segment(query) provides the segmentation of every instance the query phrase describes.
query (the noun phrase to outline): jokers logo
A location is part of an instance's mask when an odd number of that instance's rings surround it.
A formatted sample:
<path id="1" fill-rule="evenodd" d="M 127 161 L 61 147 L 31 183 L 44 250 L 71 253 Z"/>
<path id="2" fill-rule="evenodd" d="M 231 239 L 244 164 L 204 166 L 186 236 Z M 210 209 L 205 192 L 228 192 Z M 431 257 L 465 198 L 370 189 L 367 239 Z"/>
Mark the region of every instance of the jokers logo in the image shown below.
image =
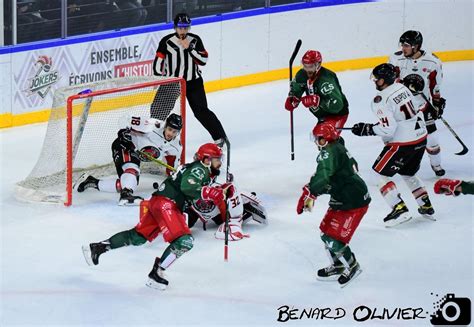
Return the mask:
<path id="1" fill-rule="evenodd" d="M 35 63 L 36 72 L 34 76 L 28 80 L 28 89 L 27 91 L 29 96 L 37 93 L 40 97 L 44 99 L 50 90 L 52 85 L 58 82 L 59 78 L 59 74 L 57 70 L 52 70 L 52 58 L 47 56 L 39 56 L 38 60 Z"/>

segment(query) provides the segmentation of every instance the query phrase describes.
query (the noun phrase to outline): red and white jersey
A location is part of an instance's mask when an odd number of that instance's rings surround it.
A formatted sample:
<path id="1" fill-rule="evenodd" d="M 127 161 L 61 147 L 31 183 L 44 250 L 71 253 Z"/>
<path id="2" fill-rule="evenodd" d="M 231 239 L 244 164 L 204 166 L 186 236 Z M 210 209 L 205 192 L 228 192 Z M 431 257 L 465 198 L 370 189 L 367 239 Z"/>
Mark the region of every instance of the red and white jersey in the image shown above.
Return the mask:
<path id="1" fill-rule="evenodd" d="M 423 94 L 432 102 L 432 95 L 440 96 L 440 87 L 443 77 L 442 64 L 438 57 L 435 55 L 422 50 L 422 56 L 416 59 L 406 58 L 401 51 L 396 52 L 389 57 L 389 62 L 400 69 L 400 78 L 402 79 L 411 74 L 416 74 L 422 76 L 425 83 Z"/>
<path id="2" fill-rule="evenodd" d="M 182 149 L 179 135 L 169 142 L 164 137 L 164 132 L 165 122 L 156 119 L 144 117 L 131 117 L 130 125 L 132 141 L 136 148 L 136 149 L 142 152 L 146 152 L 155 158 L 160 160 L 177 169 L 180 164 L 180 160 Z M 141 161 L 151 161 L 145 156 L 139 154 Z"/>
<path id="3" fill-rule="evenodd" d="M 414 144 L 426 138 L 427 134 L 426 126 L 423 117 L 422 113 L 417 110 L 412 102 L 413 97 L 409 89 L 402 84 L 398 83 L 394 83 L 378 93 L 374 98 L 372 102 L 372 110 L 379 120 L 379 124 L 374 125 L 373 130 L 375 134 L 381 136 L 386 145 L 394 145 L 392 144 L 403 145 Z"/>

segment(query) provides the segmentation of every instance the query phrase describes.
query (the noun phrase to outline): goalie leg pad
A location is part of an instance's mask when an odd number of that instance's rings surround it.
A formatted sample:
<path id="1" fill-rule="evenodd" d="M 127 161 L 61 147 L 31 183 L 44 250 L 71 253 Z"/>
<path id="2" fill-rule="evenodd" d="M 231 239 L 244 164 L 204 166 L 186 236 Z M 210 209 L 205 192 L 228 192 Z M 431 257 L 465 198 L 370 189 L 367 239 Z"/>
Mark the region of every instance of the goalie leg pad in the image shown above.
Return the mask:
<path id="1" fill-rule="evenodd" d="M 230 218 L 228 225 L 229 227 L 228 239 L 231 241 L 236 241 L 241 240 L 241 239 L 250 237 L 251 236 L 247 234 L 243 234 L 242 229 L 242 220 L 241 216 L 236 218 Z M 222 223 L 218 228 L 216 232 L 215 233 L 215 238 L 221 240 L 225 240 L 225 223 Z"/>
<path id="2" fill-rule="evenodd" d="M 243 216 L 244 222 L 248 221 L 250 217 L 255 221 L 262 224 L 267 224 L 267 215 L 266 210 L 261 203 L 261 201 L 256 197 L 255 193 L 249 193 L 241 192 L 241 196 L 243 203 L 243 211 L 244 209 Z"/>

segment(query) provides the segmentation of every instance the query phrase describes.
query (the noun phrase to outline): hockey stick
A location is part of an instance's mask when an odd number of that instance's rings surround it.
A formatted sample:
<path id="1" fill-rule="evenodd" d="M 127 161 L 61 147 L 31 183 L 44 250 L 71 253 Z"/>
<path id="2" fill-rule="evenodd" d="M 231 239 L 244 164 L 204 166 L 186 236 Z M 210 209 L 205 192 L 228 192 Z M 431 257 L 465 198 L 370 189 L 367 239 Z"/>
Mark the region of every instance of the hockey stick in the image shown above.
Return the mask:
<path id="1" fill-rule="evenodd" d="M 177 170 L 173 167 L 158 159 L 153 157 L 152 155 L 148 153 L 143 151 L 137 150 L 137 154 L 138 153 L 144 156 L 150 160 L 174 172 Z"/>
<path id="2" fill-rule="evenodd" d="M 224 260 L 228 262 L 228 252 L 229 232 L 229 223 L 230 215 L 228 210 L 227 209 L 227 200 L 226 202 L 226 213 L 224 229 L 225 238 L 224 243 Z M 230 182 L 230 170 L 229 172 L 230 166 L 230 142 L 226 136 L 225 141 L 225 143 L 227 147 L 227 151 L 226 176 L 226 182 Z"/>
<path id="3" fill-rule="evenodd" d="M 467 147 L 445 119 L 441 116 L 439 116 L 439 118 L 445 125 L 452 134 L 456 139 L 462 146 L 463 147 L 461 151 L 457 153 L 454 154 L 459 155 L 465 155 L 469 150 Z M 425 95 L 426 94 L 421 93 L 421 94 L 423 98 L 428 104 L 432 109 L 438 113 L 438 109 L 429 101 Z"/>
<path id="4" fill-rule="evenodd" d="M 302 43 L 301 39 L 298 39 L 293 52 L 290 58 L 289 63 L 289 80 L 291 84 L 293 77 L 292 69 L 293 63 L 297 55 L 302 44 Z M 291 160 L 294 160 L 295 157 L 294 152 L 294 133 L 293 114 L 293 110 L 291 110 L 290 113 L 290 126 L 291 146 Z"/>

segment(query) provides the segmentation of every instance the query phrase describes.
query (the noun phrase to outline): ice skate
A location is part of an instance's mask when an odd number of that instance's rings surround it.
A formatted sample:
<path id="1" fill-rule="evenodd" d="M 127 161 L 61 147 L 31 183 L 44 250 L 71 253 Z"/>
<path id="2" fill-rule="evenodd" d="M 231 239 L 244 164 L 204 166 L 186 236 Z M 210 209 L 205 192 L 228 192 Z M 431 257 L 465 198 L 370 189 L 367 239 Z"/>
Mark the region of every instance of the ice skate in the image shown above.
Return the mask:
<path id="1" fill-rule="evenodd" d="M 165 290 L 167 287 L 169 283 L 164 277 L 164 269 L 162 269 L 159 265 L 160 261 L 160 257 L 156 257 L 154 265 L 151 272 L 148 275 L 149 279 L 146 284 L 146 286 L 147 286 L 154 289 Z"/>
<path id="2" fill-rule="evenodd" d="M 344 271 L 344 267 L 341 262 L 340 264 L 333 264 L 327 267 L 318 270 L 317 273 L 317 280 L 324 281 L 337 281 L 339 277 Z"/>
<path id="3" fill-rule="evenodd" d="M 349 268 L 345 268 L 344 272 L 340 275 L 338 279 L 338 283 L 340 284 L 341 288 L 346 286 L 356 278 L 359 276 L 362 271 L 359 264 L 356 259 L 354 255 L 353 256 L 353 262 L 350 266 Z"/>
<path id="4" fill-rule="evenodd" d="M 408 213 L 408 209 L 403 201 L 402 201 L 395 205 L 395 206 L 391 212 L 384 218 L 384 222 L 387 228 L 388 227 L 393 227 L 399 225 L 408 221 L 412 219 L 411 215 Z"/>
<path id="5" fill-rule="evenodd" d="M 418 208 L 418 212 L 422 215 L 423 218 L 429 219 L 435 221 L 434 214 L 435 212 L 433 207 L 431 203 L 428 195 L 425 195 L 420 199 L 425 203 Z"/>
<path id="6" fill-rule="evenodd" d="M 99 256 L 104 253 L 110 250 L 110 244 L 105 242 L 100 242 L 98 243 L 91 243 L 88 245 L 83 245 L 82 248 L 83 254 L 86 261 L 88 265 L 92 266 L 93 265 L 98 265 L 99 263 Z"/>
<path id="7" fill-rule="evenodd" d="M 133 191 L 125 188 L 121 192 L 119 201 L 118 205 L 121 206 L 138 206 L 143 199 L 142 197 L 133 195 Z"/>
<path id="8" fill-rule="evenodd" d="M 83 192 L 87 189 L 92 188 L 98 190 L 99 190 L 98 186 L 99 180 L 90 175 L 86 177 L 85 175 L 84 175 L 80 177 L 80 182 L 77 188 L 77 192 Z"/>
<path id="9" fill-rule="evenodd" d="M 431 166 L 432 170 L 435 172 L 436 176 L 440 177 L 445 175 L 445 170 L 440 166 L 442 165 L 438 165 L 434 166 Z"/>

